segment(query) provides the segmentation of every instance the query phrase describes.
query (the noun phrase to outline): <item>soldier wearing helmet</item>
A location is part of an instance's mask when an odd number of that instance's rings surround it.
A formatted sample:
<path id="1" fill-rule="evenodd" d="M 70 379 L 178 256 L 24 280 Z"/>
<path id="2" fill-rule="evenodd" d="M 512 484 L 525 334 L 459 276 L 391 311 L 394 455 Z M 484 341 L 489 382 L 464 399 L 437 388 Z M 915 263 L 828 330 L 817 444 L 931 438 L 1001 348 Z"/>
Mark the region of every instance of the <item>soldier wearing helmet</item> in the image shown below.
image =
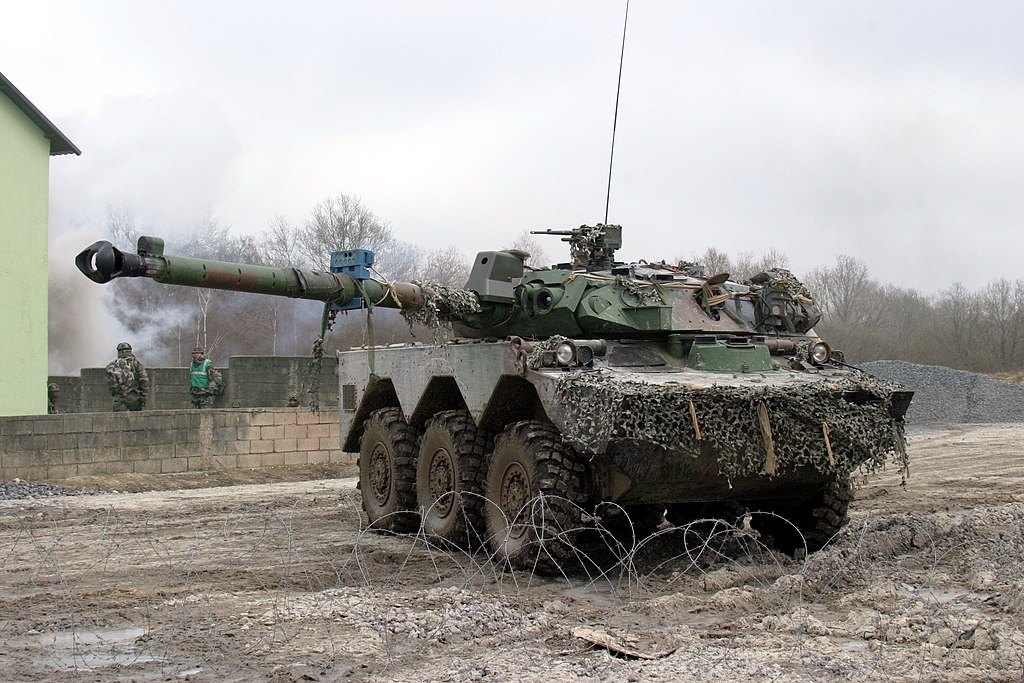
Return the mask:
<path id="1" fill-rule="evenodd" d="M 48 414 L 58 414 L 57 404 L 60 389 L 58 385 L 54 383 L 49 383 L 47 388 L 48 398 L 48 408 L 47 410 Z"/>
<path id="2" fill-rule="evenodd" d="M 216 396 L 223 392 L 223 382 L 221 374 L 213 365 L 213 361 L 205 357 L 205 352 L 202 346 L 197 346 L 193 349 L 192 356 L 193 360 L 190 366 L 190 392 L 192 408 L 207 408 L 211 407 Z"/>
<path id="3" fill-rule="evenodd" d="M 142 363 L 135 358 L 131 345 L 127 342 L 122 342 L 117 345 L 117 358 L 106 366 L 106 376 L 109 390 L 112 397 L 113 408 L 114 412 L 127 411 L 139 411 L 145 407 L 149 388 L 148 376 Z"/>

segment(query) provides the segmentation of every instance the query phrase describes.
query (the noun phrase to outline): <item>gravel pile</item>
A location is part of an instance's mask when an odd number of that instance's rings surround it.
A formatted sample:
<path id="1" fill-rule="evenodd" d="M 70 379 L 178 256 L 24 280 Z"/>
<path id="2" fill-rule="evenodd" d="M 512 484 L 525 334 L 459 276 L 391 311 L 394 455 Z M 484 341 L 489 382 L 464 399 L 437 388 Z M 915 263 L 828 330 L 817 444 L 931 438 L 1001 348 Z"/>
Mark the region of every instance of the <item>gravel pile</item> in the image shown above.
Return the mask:
<path id="1" fill-rule="evenodd" d="M 917 364 L 894 360 L 882 360 L 860 364 L 862 369 L 880 378 L 897 381 L 915 392 L 908 414 L 908 421 L 912 424 L 947 423 L 985 423 L 1024 422 L 1024 386 L 999 381 L 985 375 L 938 366 Z"/>
<path id="2" fill-rule="evenodd" d="M 84 490 L 71 489 L 44 483 L 25 482 L 19 479 L 6 482 L 0 480 L 0 500 L 25 499 L 33 499 L 71 495 L 84 495 L 92 493 Z"/>

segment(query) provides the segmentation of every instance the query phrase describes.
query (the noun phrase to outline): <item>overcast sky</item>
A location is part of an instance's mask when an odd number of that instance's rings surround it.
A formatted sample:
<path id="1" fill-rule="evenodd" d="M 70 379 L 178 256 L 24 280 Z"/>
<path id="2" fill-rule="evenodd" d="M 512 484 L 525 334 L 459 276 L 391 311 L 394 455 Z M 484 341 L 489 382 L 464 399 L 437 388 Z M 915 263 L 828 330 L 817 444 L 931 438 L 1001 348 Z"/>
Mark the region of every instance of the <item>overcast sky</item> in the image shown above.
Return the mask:
<path id="1" fill-rule="evenodd" d="M 341 192 L 358 196 L 403 239 L 431 249 L 456 244 L 467 253 L 506 246 L 525 229 L 566 228 L 603 221 L 624 2 L 220 2 L 38 1 L 5 9 L 0 68 L 84 153 L 51 159 L 51 267 L 69 267 L 75 252 L 102 234 L 110 206 L 126 208 L 153 234 L 174 237 L 210 217 L 238 233 L 261 232 L 276 214 L 300 223 L 318 201 Z M 609 221 L 624 225 L 623 260 L 691 257 L 712 246 L 733 254 L 783 250 L 797 275 L 846 253 L 865 262 L 874 278 L 934 293 L 957 280 L 974 289 L 997 277 L 1024 278 L 1024 2 L 697 2 L 634 0 L 630 6 Z M 563 245 L 554 241 L 546 250 L 550 259 L 563 259 Z"/>

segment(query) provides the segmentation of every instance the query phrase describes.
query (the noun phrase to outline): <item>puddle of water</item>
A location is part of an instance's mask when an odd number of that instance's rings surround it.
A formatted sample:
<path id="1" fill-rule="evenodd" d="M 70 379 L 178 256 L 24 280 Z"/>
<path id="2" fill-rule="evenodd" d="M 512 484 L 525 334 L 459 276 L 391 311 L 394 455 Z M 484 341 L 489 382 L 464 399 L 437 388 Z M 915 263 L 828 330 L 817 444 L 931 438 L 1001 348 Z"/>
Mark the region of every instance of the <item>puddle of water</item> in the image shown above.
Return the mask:
<path id="1" fill-rule="evenodd" d="M 118 665 L 124 666 L 141 663 L 166 661 L 163 658 L 134 651 L 135 640 L 144 635 L 146 630 L 139 628 L 127 628 L 125 629 L 98 629 L 65 631 L 53 633 L 45 633 L 25 638 L 6 641 L 7 644 L 27 648 L 38 648 L 45 651 L 51 662 L 59 669 L 72 670 L 89 670 Z"/>

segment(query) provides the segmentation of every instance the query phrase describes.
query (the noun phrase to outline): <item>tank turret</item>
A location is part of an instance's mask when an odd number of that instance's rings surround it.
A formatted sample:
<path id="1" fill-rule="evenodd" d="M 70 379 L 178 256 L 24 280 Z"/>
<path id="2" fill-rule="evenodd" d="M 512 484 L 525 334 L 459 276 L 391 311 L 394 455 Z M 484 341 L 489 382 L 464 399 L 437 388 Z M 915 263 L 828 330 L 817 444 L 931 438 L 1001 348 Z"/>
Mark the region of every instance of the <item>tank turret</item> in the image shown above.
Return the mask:
<path id="1" fill-rule="evenodd" d="M 787 271 L 764 272 L 745 285 L 729 281 L 726 273 L 707 278 L 665 263 L 626 264 L 614 261 L 615 250 L 621 247 L 621 226 L 600 224 L 571 230 L 534 232 L 561 236 L 570 246 L 572 261 L 547 268 L 529 268 L 523 263 L 526 254 L 513 250 L 479 252 L 464 290 L 423 283 L 385 282 L 368 277 L 373 253 L 360 250 L 332 253 L 331 272 L 259 266 L 165 255 L 163 239 L 141 236 L 136 255 L 124 252 L 105 241 L 96 242 L 76 256 L 77 267 L 98 284 L 122 277 L 148 277 L 165 284 L 240 291 L 323 301 L 336 310 L 350 310 L 368 305 L 403 309 L 407 314 L 426 309 L 443 321 L 453 323 L 458 335 L 472 338 L 516 336 L 537 339 L 561 336 L 569 338 L 659 340 L 672 354 L 698 367 L 727 371 L 770 368 L 772 355 L 818 366 L 842 361 L 812 330 L 821 315 L 805 288 Z"/>

